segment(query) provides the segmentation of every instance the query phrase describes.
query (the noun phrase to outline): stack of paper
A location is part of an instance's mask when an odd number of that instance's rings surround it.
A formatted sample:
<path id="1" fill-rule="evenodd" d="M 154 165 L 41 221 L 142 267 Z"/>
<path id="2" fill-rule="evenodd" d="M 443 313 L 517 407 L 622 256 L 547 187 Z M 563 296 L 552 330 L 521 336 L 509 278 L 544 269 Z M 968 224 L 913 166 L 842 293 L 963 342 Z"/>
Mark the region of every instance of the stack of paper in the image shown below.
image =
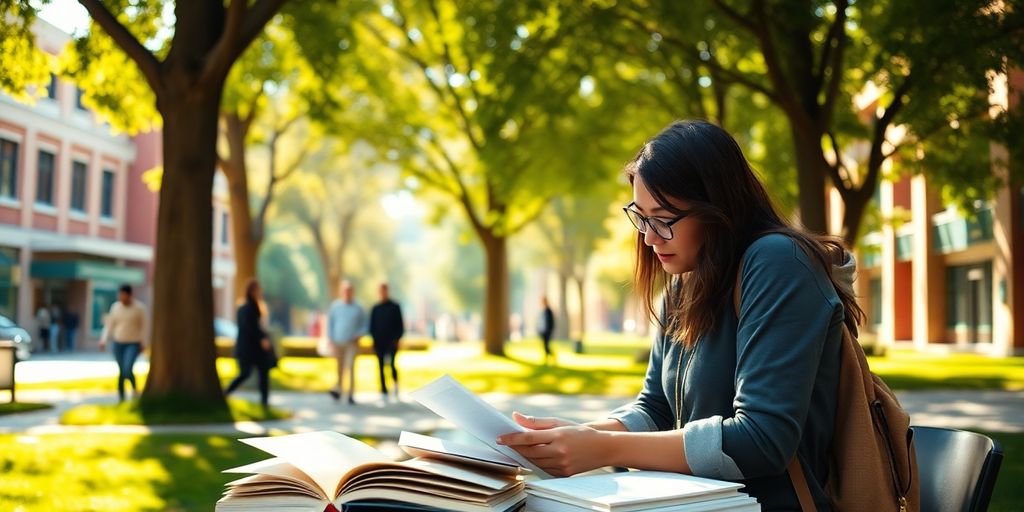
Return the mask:
<path id="1" fill-rule="evenodd" d="M 587 511 L 612 512 L 653 511 L 660 512 L 699 512 L 722 511 L 744 512 L 760 511 L 760 506 L 755 499 L 738 491 L 743 486 L 737 483 L 701 478 L 683 474 L 651 471 L 624 472 L 532 481 L 527 483 L 527 510 L 534 512 L 554 512 Z"/>

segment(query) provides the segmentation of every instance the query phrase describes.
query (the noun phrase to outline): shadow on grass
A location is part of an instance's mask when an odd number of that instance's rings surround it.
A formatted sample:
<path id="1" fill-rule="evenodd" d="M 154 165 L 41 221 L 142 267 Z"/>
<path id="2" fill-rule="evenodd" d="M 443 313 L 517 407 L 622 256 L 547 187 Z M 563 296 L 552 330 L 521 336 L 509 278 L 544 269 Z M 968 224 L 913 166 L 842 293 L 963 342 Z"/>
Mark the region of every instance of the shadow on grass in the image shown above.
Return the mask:
<path id="1" fill-rule="evenodd" d="M 52 404 L 21 402 L 8 402 L 6 403 L 0 403 L 0 416 L 20 413 L 52 408 Z"/>
<path id="2" fill-rule="evenodd" d="M 222 402 L 211 401 L 205 403 L 190 399 L 163 398 L 157 401 L 150 400 L 146 401 L 131 400 L 115 404 L 86 404 L 71 408 L 61 416 L 60 423 L 66 425 L 170 425 L 232 423 L 238 421 L 264 421 L 290 418 L 292 412 L 274 407 L 266 410 L 259 404 L 236 398 L 227 399 L 229 410 L 224 410 Z"/>
<path id="3" fill-rule="evenodd" d="M 141 463 L 149 462 L 161 465 L 168 478 L 151 480 L 150 484 L 153 494 L 165 502 L 160 510 L 173 511 L 211 510 L 221 495 L 224 484 L 243 475 L 220 473 L 225 469 L 257 461 L 267 457 L 265 453 L 227 436 L 176 435 L 172 436 L 152 435 L 140 438 L 128 456 Z"/>

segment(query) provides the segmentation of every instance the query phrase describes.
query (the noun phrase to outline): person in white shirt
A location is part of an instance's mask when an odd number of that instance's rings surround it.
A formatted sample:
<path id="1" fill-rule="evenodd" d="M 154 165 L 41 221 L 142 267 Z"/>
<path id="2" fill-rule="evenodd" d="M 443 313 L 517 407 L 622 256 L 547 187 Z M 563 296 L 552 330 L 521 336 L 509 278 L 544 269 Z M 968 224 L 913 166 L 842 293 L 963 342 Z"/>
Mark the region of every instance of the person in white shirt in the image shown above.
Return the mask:
<path id="1" fill-rule="evenodd" d="M 367 320 L 364 310 L 353 300 L 354 292 L 353 284 L 344 280 L 339 287 L 339 298 L 332 302 L 329 308 L 327 318 L 327 336 L 334 347 L 338 373 L 337 388 L 329 391 L 334 400 L 339 400 L 342 393 L 342 383 L 347 371 L 349 378 L 348 404 L 355 404 L 354 395 L 354 362 L 359 340 L 367 331 Z"/>
<path id="2" fill-rule="evenodd" d="M 125 398 L 124 382 L 128 381 L 132 386 L 133 396 L 137 396 L 137 388 L 133 368 L 138 355 L 146 348 L 148 337 L 148 317 L 145 305 L 132 297 L 132 286 L 125 284 L 119 288 L 119 300 L 111 306 L 99 344 L 101 350 L 105 350 L 109 339 L 112 343 L 114 357 L 119 369 L 118 384 L 119 399 L 123 402 Z"/>

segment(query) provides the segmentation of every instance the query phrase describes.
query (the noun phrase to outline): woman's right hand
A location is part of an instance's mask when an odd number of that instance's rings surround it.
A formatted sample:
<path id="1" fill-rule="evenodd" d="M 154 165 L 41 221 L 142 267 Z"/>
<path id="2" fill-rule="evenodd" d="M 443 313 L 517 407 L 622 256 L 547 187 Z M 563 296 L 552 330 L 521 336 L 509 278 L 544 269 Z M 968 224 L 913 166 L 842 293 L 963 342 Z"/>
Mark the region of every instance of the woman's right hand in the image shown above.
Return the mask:
<path id="1" fill-rule="evenodd" d="M 271 349 L 271 345 L 269 340 L 265 338 L 261 340 L 261 346 L 264 351 L 270 351 Z"/>
<path id="2" fill-rule="evenodd" d="M 517 412 L 513 412 L 512 417 L 515 422 L 522 426 L 532 430 L 544 430 L 559 427 L 577 425 L 577 423 L 565 419 L 550 417 L 540 417 L 528 416 Z"/>

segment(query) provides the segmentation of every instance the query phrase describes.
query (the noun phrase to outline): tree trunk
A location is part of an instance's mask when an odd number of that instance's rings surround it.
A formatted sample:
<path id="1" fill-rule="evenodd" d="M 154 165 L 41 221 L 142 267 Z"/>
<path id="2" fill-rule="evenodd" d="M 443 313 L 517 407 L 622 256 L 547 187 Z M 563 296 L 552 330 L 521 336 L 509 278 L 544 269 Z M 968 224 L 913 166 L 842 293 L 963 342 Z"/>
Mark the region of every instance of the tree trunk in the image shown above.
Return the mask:
<path id="1" fill-rule="evenodd" d="M 160 105 L 163 118 L 164 173 L 160 194 L 155 265 L 151 365 L 142 401 L 144 411 L 150 403 L 165 409 L 170 404 L 178 404 L 192 411 L 227 411 L 215 365 L 213 322 L 212 255 L 212 189 L 216 164 L 217 124 L 221 87 L 203 93 L 193 90 L 170 92 Z"/>
<path id="2" fill-rule="evenodd" d="M 792 131 L 795 146 L 798 178 L 800 219 L 804 228 L 815 233 L 827 233 L 825 191 L 825 177 L 828 172 L 819 134 L 805 133 L 794 127 Z"/>
<path id="3" fill-rule="evenodd" d="M 569 339 L 571 331 L 570 326 L 568 302 L 568 283 L 570 278 L 569 271 L 564 267 L 567 266 L 563 263 L 560 268 L 558 274 L 559 304 L 555 324 L 554 337 L 557 339 Z"/>
<path id="4" fill-rule="evenodd" d="M 853 248 L 857 240 L 867 206 L 873 196 L 860 193 L 848 193 L 844 199 L 843 233 L 841 234 L 848 248 Z M 874 184 L 869 184 L 865 183 L 862 187 L 871 187 L 870 190 L 874 190 Z"/>
<path id="5" fill-rule="evenodd" d="M 509 293 L 509 286 L 506 238 L 495 235 L 488 231 L 484 231 L 479 233 L 485 249 L 486 265 L 485 311 L 484 318 L 484 339 L 486 352 L 493 355 L 504 356 L 504 343 L 508 337 Z"/>
<path id="6" fill-rule="evenodd" d="M 256 276 L 256 263 L 259 247 L 262 241 L 254 234 L 248 184 L 245 141 L 250 125 L 247 120 L 240 119 L 237 113 L 226 113 L 224 117 L 225 123 L 225 136 L 229 149 L 228 159 L 222 167 L 228 182 L 233 251 L 235 262 L 235 276 L 234 280 L 235 298 L 242 298 L 245 293 L 245 286 L 248 280 Z"/>
<path id="7" fill-rule="evenodd" d="M 575 275 L 574 280 L 576 281 L 580 306 L 578 318 L 579 326 L 578 335 L 576 339 L 582 343 L 585 338 L 586 324 L 586 318 L 585 313 L 586 309 L 585 292 L 585 279 L 586 275 L 585 272 Z"/>

